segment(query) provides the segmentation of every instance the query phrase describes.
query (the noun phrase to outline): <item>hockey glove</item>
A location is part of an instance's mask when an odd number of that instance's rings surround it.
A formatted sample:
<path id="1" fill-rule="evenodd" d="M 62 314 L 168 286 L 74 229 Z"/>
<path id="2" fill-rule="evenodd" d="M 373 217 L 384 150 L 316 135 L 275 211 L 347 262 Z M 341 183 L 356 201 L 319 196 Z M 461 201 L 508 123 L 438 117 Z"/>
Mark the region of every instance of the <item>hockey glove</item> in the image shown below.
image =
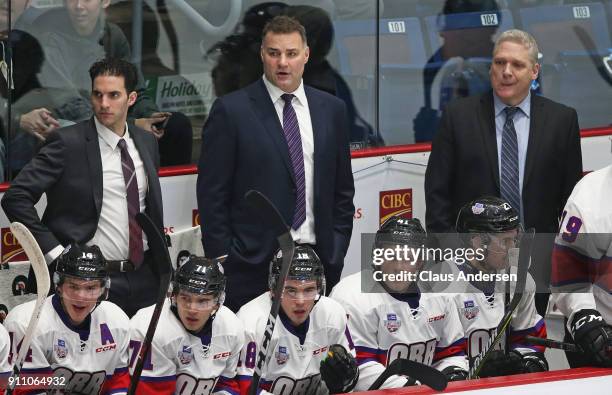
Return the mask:
<path id="1" fill-rule="evenodd" d="M 452 381 L 457 381 L 466 380 L 468 376 L 468 372 L 456 366 L 448 366 L 442 370 L 442 372 L 446 377 L 449 382 Z"/>
<path id="2" fill-rule="evenodd" d="M 549 367 L 543 353 L 539 352 L 532 352 L 530 353 L 522 354 L 522 359 L 523 373 L 531 373 L 548 371 Z"/>
<path id="3" fill-rule="evenodd" d="M 570 331 L 574 340 L 577 345 L 590 360 L 597 366 L 612 367 L 612 327 L 608 325 L 601 315 L 597 310 L 589 309 L 582 309 L 575 313 L 570 327 Z"/>
<path id="4" fill-rule="evenodd" d="M 512 350 L 507 354 L 501 350 L 493 350 L 490 354 L 479 373 L 479 377 L 483 378 L 486 377 L 493 377 L 510 375 L 524 372 L 523 371 L 523 362 L 522 364 L 523 357 L 519 352 Z"/>
<path id="5" fill-rule="evenodd" d="M 335 344 L 329 347 L 327 354 L 327 358 L 321 362 L 320 367 L 321 376 L 331 394 L 350 392 L 356 384 L 359 376 L 359 372 L 355 358 L 341 345 Z"/>

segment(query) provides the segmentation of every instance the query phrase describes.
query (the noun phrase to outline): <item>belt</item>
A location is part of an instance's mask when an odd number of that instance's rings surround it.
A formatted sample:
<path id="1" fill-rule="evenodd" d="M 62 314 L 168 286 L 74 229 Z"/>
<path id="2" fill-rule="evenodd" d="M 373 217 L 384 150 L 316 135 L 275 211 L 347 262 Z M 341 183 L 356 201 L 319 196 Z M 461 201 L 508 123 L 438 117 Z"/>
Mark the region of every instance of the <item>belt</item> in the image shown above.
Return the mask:
<path id="1" fill-rule="evenodd" d="M 135 265 L 129 260 L 115 260 L 111 261 L 107 261 L 107 266 L 106 264 L 107 271 L 112 272 L 130 272 L 135 270 Z"/>

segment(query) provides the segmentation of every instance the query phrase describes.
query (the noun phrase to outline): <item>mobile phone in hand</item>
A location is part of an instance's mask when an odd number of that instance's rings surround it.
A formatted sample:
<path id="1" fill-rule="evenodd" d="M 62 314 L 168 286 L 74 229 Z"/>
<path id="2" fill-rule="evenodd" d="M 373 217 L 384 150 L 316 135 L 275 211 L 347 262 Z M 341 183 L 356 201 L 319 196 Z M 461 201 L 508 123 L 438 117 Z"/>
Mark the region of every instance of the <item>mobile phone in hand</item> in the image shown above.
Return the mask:
<path id="1" fill-rule="evenodd" d="M 157 129 L 165 129 L 165 128 L 167 125 L 170 118 L 170 116 L 167 116 L 164 120 L 153 124 Z"/>

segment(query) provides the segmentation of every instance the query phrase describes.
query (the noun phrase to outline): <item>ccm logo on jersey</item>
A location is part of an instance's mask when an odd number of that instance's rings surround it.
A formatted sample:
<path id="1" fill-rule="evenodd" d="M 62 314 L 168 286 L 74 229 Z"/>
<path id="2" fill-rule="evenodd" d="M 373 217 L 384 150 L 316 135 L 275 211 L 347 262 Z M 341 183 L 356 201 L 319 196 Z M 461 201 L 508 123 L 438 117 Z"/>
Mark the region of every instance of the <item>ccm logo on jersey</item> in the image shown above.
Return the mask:
<path id="1" fill-rule="evenodd" d="M 221 353 L 216 354 L 213 356 L 213 360 L 224 358 L 226 358 L 230 356 L 231 354 L 231 352 L 223 352 Z"/>
<path id="2" fill-rule="evenodd" d="M 96 348 L 95 351 L 97 353 L 103 352 L 116 349 L 116 343 L 112 343 L 114 344 L 109 344 Z"/>
<path id="3" fill-rule="evenodd" d="M 428 322 L 433 322 L 441 320 L 445 318 L 445 314 L 444 314 L 428 318 Z"/>

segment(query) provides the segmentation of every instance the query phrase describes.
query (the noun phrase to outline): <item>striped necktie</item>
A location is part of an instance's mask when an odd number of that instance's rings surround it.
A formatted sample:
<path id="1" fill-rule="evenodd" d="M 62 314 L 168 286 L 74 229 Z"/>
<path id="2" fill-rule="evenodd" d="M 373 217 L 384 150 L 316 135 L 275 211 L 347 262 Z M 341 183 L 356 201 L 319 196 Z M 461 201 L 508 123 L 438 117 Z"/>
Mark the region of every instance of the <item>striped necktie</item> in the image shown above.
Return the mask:
<path id="1" fill-rule="evenodd" d="M 501 150 L 501 168 L 500 181 L 501 197 L 510 203 L 510 204 L 517 212 L 521 212 L 521 198 L 519 180 L 518 145 L 516 131 L 514 126 L 513 117 L 519 109 L 518 107 L 505 107 L 506 119 L 503 128 Z"/>
<path id="2" fill-rule="evenodd" d="M 296 183 L 296 200 L 294 214 L 292 224 L 292 229 L 298 229 L 304 222 L 306 218 L 305 176 L 303 152 L 302 144 L 297 117 L 294 109 L 292 105 L 292 100 L 295 96 L 291 94 L 283 94 L 281 97 L 285 102 L 283 110 L 283 130 L 288 146 Z"/>

